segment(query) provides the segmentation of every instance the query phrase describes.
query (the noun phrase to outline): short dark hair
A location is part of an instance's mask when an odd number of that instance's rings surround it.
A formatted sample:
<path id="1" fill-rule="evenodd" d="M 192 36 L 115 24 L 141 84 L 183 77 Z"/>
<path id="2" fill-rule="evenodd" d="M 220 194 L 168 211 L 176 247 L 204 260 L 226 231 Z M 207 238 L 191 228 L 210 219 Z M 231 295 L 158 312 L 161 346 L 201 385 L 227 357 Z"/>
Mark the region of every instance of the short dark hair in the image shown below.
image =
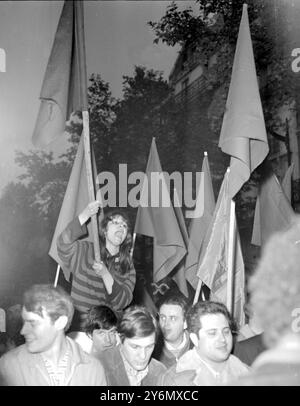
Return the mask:
<path id="1" fill-rule="evenodd" d="M 236 324 L 233 318 L 227 308 L 224 304 L 220 302 L 208 301 L 202 301 L 204 302 L 199 302 L 192 306 L 189 310 L 187 314 L 187 325 L 189 333 L 194 333 L 198 335 L 199 331 L 202 327 L 201 322 L 201 317 L 205 315 L 212 314 L 223 314 L 228 322 L 231 331 L 234 335 L 237 331 Z"/>
<path id="2" fill-rule="evenodd" d="M 43 317 L 43 311 L 47 311 L 46 312 L 54 323 L 60 316 L 67 316 L 68 320 L 67 324 L 65 327 L 65 332 L 69 327 L 73 317 L 74 311 L 74 307 L 71 296 L 68 294 L 59 286 L 55 287 L 49 284 L 35 284 L 23 293 L 23 306 L 25 307 L 26 311 L 35 313 L 42 317 Z"/>
<path id="3" fill-rule="evenodd" d="M 171 293 L 173 294 L 167 294 L 161 298 L 161 299 L 158 305 L 158 309 L 160 310 L 160 308 L 164 305 L 177 305 L 181 307 L 182 308 L 184 317 L 186 317 L 186 315 L 188 308 L 188 303 L 186 298 L 181 294 L 177 294 Z"/>
<path id="4" fill-rule="evenodd" d="M 154 333 L 156 339 L 158 332 L 158 325 L 156 320 L 152 313 L 142 306 L 131 306 L 125 310 L 117 328 L 119 334 L 122 342 L 123 342 L 125 338 L 130 338 L 137 337 L 141 338 L 143 337 L 147 337 Z"/>
<path id="5" fill-rule="evenodd" d="M 109 307 L 105 305 L 99 305 L 97 306 L 92 306 L 89 310 L 86 317 L 83 329 L 88 335 L 92 335 L 93 331 L 96 329 L 101 329 L 108 330 L 112 328 L 117 326 L 117 322 L 118 320 L 116 315 L 113 310 Z"/>

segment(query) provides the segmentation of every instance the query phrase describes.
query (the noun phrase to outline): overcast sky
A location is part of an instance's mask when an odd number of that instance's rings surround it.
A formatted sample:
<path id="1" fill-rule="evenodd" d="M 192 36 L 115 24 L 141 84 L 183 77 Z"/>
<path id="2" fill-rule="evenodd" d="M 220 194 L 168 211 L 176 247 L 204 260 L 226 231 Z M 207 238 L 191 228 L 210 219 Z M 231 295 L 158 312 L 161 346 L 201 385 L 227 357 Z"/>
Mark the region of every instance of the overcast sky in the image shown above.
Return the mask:
<path id="1" fill-rule="evenodd" d="M 14 163 L 15 150 L 27 151 L 34 148 L 30 142 L 39 106 L 39 95 L 46 66 L 63 4 L 63 1 L 0 1 L 0 47 L 6 52 L 6 72 L 0 72 L 0 191 L 7 182 L 13 179 L 20 171 Z M 166 80 L 176 59 L 178 50 L 161 44 L 157 45 L 153 44 L 154 34 L 146 22 L 157 21 L 163 16 L 170 1 L 100 1 L 84 1 L 87 68 L 89 74 L 93 72 L 101 74 L 103 80 L 109 82 L 113 96 L 122 97 L 122 75 L 132 75 L 136 64 L 164 72 Z M 48 150 L 62 151 L 65 147 L 63 142 L 56 141 Z M 195 8 L 195 1 L 177 1 L 181 9 L 190 5 Z"/>

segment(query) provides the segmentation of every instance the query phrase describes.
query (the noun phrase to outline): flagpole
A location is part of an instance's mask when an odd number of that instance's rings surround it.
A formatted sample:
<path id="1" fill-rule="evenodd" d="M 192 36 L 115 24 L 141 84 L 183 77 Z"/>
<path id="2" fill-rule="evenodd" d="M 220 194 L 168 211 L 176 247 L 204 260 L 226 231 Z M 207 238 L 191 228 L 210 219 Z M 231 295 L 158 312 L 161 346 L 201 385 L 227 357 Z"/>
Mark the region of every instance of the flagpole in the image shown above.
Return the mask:
<path id="1" fill-rule="evenodd" d="M 235 255 L 236 229 L 235 206 L 235 201 L 231 198 L 230 207 L 229 232 L 228 239 L 228 260 L 227 269 L 228 267 L 227 276 L 227 297 L 226 301 L 227 307 L 230 313 L 233 314 L 233 290 L 234 288 L 233 283 L 234 261 Z"/>
<path id="2" fill-rule="evenodd" d="M 198 302 L 201 289 L 202 284 L 202 280 L 201 282 L 200 278 L 197 279 L 199 279 L 198 282 L 194 298 L 193 302 L 193 306 L 194 305 Z"/>
<path id="3" fill-rule="evenodd" d="M 54 287 L 57 287 L 58 281 L 60 270 L 60 266 L 58 263 L 57 267 L 55 279 L 54 283 Z"/>
<path id="4" fill-rule="evenodd" d="M 134 231 L 133 235 L 132 248 L 131 246 L 130 254 L 131 258 L 133 257 L 133 253 L 135 244 L 136 237 L 136 233 Z"/>
<path id="5" fill-rule="evenodd" d="M 84 147 L 84 151 L 86 168 L 88 188 L 89 201 L 95 201 L 95 193 L 93 179 L 91 159 L 90 139 L 89 128 L 89 115 L 88 111 L 82 111 L 83 119 L 83 127 Z M 101 261 L 100 248 L 98 227 L 97 214 L 96 214 L 91 217 L 91 222 L 93 235 L 94 251 L 96 263 Z"/>

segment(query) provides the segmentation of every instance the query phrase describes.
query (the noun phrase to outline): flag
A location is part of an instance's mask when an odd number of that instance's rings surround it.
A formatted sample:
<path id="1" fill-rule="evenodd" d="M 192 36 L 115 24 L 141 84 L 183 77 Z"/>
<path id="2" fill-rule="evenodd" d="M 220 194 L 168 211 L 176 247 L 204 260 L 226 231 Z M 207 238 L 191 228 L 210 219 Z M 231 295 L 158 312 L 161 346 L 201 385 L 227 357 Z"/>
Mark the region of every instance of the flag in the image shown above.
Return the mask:
<path id="1" fill-rule="evenodd" d="M 174 210 L 183 239 L 185 243 L 185 247 L 189 246 L 188 245 L 189 238 L 187 230 L 179 199 L 176 189 L 174 189 Z M 184 256 L 175 269 L 175 272 L 172 278 L 176 283 L 180 291 L 187 297 L 189 296 L 186 277 L 185 276 L 185 259 Z"/>
<path id="2" fill-rule="evenodd" d="M 137 214 L 134 233 L 142 234 L 153 238 L 153 281 L 158 282 L 167 276 L 175 267 L 179 263 L 186 253 L 186 249 L 183 237 L 170 199 L 169 190 L 163 174 L 154 138 L 153 138 L 150 151 L 143 185 L 141 195 L 140 203 Z M 159 189 L 156 181 L 159 177 L 161 180 Z"/>
<path id="3" fill-rule="evenodd" d="M 70 271 L 64 268 L 58 255 L 56 243 L 58 237 L 68 224 L 72 220 L 86 207 L 89 202 L 88 186 L 84 153 L 83 137 L 81 137 L 69 180 L 61 208 L 49 251 L 49 255 L 60 265 L 63 270 L 66 280 L 69 280 L 70 276 Z M 93 154 L 92 155 L 94 182 L 97 173 L 95 160 Z M 89 227 L 89 235 L 88 239 L 92 242 L 92 231 Z M 97 194 L 97 199 L 101 201 L 100 190 Z M 100 216 L 103 216 L 103 211 L 101 211 Z"/>
<path id="4" fill-rule="evenodd" d="M 84 37 L 83 5 L 82 1 L 65 1 L 58 25 L 49 59 L 44 78 L 40 95 L 41 103 L 32 139 L 33 144 L 39 147 L 42 147 L 47 145 L 64 132 L 66 121 L 68 121 L 72 112 L 81 111 L 87 111 L 87 84 L 86 63 Z"/>
<path id="5" fill-rule="evenodd" d="M 208 231 L 204 240 L 201 258 L 199 264 L 199 269 L 197 274 L 201 281 L 209 287 L 211 291 L 210 299 L 223 302 L 226 306 L 227 292 L 228 251 L 229 220 L 230 222 L 230 206 L 231 198 L 228 193 L 229 185 L 229 173 L 227 172 L 222 183 L 212 220 Z M 242 254 L 240 240 L 237 232 L 236 239 L 234 263 L 233 267 L 234 273 L 234 281 L 233 285 L 234 289 L 233 295 L 234 299 L 233 314 L 240 326 L 244 324 L 244 275 L 244 264 Z"/>
<path id="6" fill-rule="evenodd" d="M 202 175 L 199 187 L 196 203 L 196 209 L 200 212 L 196 213 L 194 210 L 195 217 L 191 219 L 189 230 L 189 234 L 188 253 L 185 262 L 185 272 L 186 278 L 193 288 L 196 289 L 198 281 L 197 273 L 199 260 L 203 242 L 212 218 L 215 206 L 215 200 L 212 183 L 210 169 L 207 155 L 205 154 L 202 165 Z"/>
<path id="7" fill-rule="evenodd" d="M 270 171 L 264 179 L 261 185 L 257 198 L 255 210 L 251 244 L 256 245 L 263 246 L 269 237 L 274 233 L 289 227 L 292 223 L 294 216 L 294 212 L 289 201 L 284 192 L 275 174 Z"/>
<path id="8" fill-rule="evenodd" d="M 288 168 L 282 181 L 282 188 L 284 192 L 290 203 L 291 203 L 292 199 L 292 178 L 294 167 L 294 163 L 292 163 Z"/>
<path id="9" fill-rule="evenodd" d="M 234 59 L 230 86 L 220 135 L 219 146 L 223 151 L 231 156 L 230 166 L 229 195 L 232 199 L 249 178 L 253 170 L 264 160 L 267 155 L 269 150 L 262 107 L 260 97 L 250 33 L 248 18 L 247 5 L 244 4 Z"/>

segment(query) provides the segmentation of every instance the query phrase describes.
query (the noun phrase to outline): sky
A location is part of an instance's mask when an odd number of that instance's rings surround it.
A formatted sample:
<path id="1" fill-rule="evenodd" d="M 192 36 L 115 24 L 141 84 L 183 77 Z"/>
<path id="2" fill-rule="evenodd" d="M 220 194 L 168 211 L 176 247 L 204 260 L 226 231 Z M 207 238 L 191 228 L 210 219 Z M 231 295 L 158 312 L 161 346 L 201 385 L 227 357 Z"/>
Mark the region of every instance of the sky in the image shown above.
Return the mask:
<path id="1" fill-rule="evenodd" d="M 8 182 L 15 179 L 22 170 L 14 162 L 16 149 L 25 153 L 36 148 L 30 143 L 39 107 L 39 95 L 45 71 L 63 4 L 63 1 L 0 1 L 0 57 L 5 53 L 5 69 L 3 69 L 3 58 L 0 63 L 0 193 Z M 147 24 L 148 21 L 158 21 L 163 16 L 170 1 L 100 1 L 84 1 L 86 53 L 88 74 L 99 73 L 104 81 L 109 82 L 113 97 L 122 97 L 122 75 L 133 75 L 135 65 L 140 65 L 163 72 L 166 80 L 176 60 L 179 48 L 174 48 L 161 44 L 153 44 L 154 33 Z M 64 139 L 59 139 L 46 149 L 58 154 L 64 151 L 67 145 Z M 181 9 L 191 6 L 195 9 L 195 1 L 175 1 Z"/>

